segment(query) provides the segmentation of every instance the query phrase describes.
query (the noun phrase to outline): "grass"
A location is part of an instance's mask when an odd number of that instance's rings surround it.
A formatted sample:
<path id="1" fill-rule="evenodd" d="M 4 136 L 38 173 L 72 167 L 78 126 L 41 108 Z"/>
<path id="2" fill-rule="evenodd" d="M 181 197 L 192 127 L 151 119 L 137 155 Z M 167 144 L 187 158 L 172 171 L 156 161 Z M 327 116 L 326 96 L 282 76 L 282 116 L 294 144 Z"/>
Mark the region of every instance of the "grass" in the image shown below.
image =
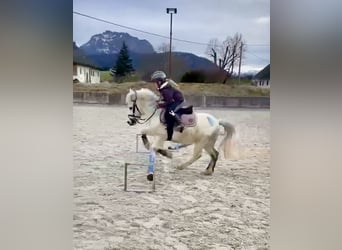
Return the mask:
<path id="1" fill-rule="evenodd" d="M 180 88 L 182 92 L 186 95 L 196 95 L 219 96 L 270 96 L 270 89 L 264 89 L 253 86 L 250 85 L 250 80 L 242 79 L 239 84 L 238 79 L 233 79 L 229 81 L 229 84 L 213 83 L 179 83 Z M 74 91 L 88 91 L 92 92 L 103 91 L 111 93 L 122 93 L 126 94 L 130 87 L 136 89 L 144 88 L 148 88 L 152 90 L 152 91 L 156 91 L 154 84 L 152 83 L 140 81 L 138 80 L 138 76 L 132 76 L 124 80 L 126 81 L 122 83 L 113 83 L 113 78 L 108 71 L 101 71 L 101 83 L 89 85 L 77 83 L 74 84 Z"/>
<path id="2" fill-rule="evenodd" d="M 235 85 L 227 85 L 216 83 L 209 84 L 199 83 L 180 83 L 179 85 L 182 92 L 186 95 L 196 95 L 219 96 L 270 96 L 270 89 L 263 89 L 253 86 L 245 84 Z M 74 84 L 74 91 L 89 91 L 93 92 L 100 91 L 105 91 L 111 93 L 122 93 L 126 94 L 130 88 L 138 89 L 143 88 L 148 88 L 152 90 L 152 91 L 156 91 L 155 87 L 153 83 L 148 83 L 140 81 L 133 81 L 135 82 L 115 83 L 110 83 L 106 82 L 98 84 L 89 85 L 81 84 Z"/>
<path id="3" fill-rule="evenodd" d="M 103 82 L 108 81 L 108 82 L 112 81 L 113 77 L 111 76 L 109 71 L 101 71 L 100 76 L 100 81 Z"/>
<path id="4" fill-rule="evenodd" d="M 113 82 L 113 77 L 110 73 L 110 71 L 101 71 L 100 76 L 100 81 L 103 82 Z M 134 82 L 139 81 L 139 76 L 137 75 L 130 75 L 132 76 L 127 76 L 120 80 L 123 82 Z"/>

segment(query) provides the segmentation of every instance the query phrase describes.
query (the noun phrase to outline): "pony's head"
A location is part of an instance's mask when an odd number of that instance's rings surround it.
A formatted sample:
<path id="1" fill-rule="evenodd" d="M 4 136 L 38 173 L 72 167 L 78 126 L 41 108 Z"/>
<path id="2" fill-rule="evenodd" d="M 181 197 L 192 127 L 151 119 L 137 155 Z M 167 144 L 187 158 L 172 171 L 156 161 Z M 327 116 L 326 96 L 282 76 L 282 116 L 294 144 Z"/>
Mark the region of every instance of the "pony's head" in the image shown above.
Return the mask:
<path id="1" fill-rule="evenodd" d="M 159 98 L 152 91 L 148 89 L 143 88 L 139 90 L 130 89 L 128 94 L 126 96 L 126 103 L 129 109 L 128 112 L 128 119 L 130 119 L 126 122 L 131 126 L 136 124 L 140 122 L 138 121 L 145 120 L 141 117 L 148 115 L 151 111 L 151 109 L 155 109 L 156 107 L 156 102 Z"/>

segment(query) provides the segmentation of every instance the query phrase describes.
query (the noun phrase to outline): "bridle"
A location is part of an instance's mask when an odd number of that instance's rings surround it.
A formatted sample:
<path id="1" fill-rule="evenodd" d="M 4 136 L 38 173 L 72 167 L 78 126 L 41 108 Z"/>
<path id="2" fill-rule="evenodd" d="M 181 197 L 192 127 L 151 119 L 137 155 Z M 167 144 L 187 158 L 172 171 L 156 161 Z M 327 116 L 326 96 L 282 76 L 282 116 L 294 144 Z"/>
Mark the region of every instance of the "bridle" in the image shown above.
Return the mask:
<path id="1" fill-rule="evenodd" d="M 136 124 L 136 123 L 140 124 L 144 124 L 150 120 L 153 117 L 157 110 L 157 106 L 151 115 L 146 119 L 141 118 L 142 113 L 139 108 L 137 104 L 137 94 L 136 90 L 132 90 L 134 91 L 134 95 L 131 95 L 131 101 L 133 102 L 133 106 L 129 108 L 132 110 L 132 114 L 128 114 L 129 121 L 126 122 L 131 126 Z M 139 113 L 137 114 L 136 115 L 136 110 Z"/>

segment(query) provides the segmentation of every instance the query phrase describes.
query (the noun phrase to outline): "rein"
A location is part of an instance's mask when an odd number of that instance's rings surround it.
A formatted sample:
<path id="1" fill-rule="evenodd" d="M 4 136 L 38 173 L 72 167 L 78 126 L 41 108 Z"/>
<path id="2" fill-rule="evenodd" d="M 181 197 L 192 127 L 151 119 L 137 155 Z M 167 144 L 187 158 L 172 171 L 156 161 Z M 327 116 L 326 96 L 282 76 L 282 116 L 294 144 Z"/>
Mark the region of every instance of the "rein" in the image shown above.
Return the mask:
<path id="1" fill-rule="evenodd" d="M 133 103 L 133 114 L 128 116 L 132 118 L 139 124 L 144 124 L 148 122 L 154 115 L 156 112 L 158 108 L 156 107 L 152 114 L 146 119 L 141 118 L 141 114 L 142 114 L 137 104 L 136 105 L 137 99 L 137 94 L 136 90 L 132 90 L 134 91 L 134 100 L 131 96 L 131 100 Z M 137 110 L 138 111 L 140 115 L 138 116 L 135 115 L 135 110 Z"/>
<path id="2" fill-rule="evenodd" d="M 155 108 L 155 109 L 151 116 L 146 119 L 138 118 L 137 123 L 141 124 L 145 124 L 147 122 L 153 117 L 157 110 L 157 108 Z M 140 122 L 140 120 L 143 120 L 143 122 Z"/>

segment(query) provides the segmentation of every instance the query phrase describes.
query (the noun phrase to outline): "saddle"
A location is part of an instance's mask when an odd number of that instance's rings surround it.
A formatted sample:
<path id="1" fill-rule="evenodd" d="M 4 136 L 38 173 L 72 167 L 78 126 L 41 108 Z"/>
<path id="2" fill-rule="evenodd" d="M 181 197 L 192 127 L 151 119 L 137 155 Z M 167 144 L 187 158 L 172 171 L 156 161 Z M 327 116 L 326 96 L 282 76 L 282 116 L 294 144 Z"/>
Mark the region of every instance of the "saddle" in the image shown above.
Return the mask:
<path id="1" fill-rule="evenodd" d="M 179 108 L 176 112 L 178 115 L 182 115 L 184 114 L 188 115 L 193 114 L 193 105 L 189 105 L 191 106 L 187 106 Z"/>
<path id="2" fill-rule="evenodd" d="M 185 127 L 192 127 L 196 126 L 197 122 L 197 118 L 195 113 L 193 113 L 193 105 L 189 106 L 182 107 L 175 111 L 175 114 L 179 116 L 177 117 L 180 117 L 182 125 Z M 160 122 L 165 125 L 166 125 L 165 116 L 165 108 L 160 114 Z"/>

